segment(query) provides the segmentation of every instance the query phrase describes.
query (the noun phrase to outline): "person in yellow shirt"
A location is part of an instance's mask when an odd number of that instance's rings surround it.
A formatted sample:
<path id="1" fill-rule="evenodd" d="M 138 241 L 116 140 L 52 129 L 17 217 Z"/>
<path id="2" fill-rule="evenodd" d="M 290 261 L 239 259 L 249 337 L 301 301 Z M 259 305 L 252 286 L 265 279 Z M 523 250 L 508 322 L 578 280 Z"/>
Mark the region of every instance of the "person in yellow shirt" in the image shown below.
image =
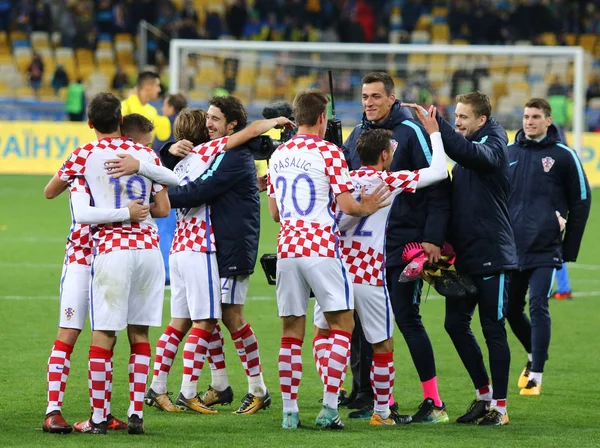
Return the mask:
<path id="1" fill-rule="evenodd" d="M 171 124 L 168 117 L 160 116 L 157 110 L 150 102 L 158 99 L 161 90 L 159 74 L 151 71 L 145 71 L 138 74 L 136 85 L 136 92 L 121 102 L 123 116 L 133 113 L 138 113 L 153 122 L 155 128 L 154 133 L 155 137 L 160 140 L 168 140 L 171 134 Z"/>

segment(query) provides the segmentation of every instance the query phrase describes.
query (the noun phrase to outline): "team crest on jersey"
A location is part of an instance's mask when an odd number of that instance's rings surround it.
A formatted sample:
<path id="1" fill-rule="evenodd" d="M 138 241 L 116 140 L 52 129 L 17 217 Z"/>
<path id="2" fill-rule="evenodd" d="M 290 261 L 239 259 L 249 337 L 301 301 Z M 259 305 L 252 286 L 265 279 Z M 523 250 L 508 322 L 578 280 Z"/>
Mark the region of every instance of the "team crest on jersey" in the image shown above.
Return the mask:
<path id="1" fill-rule="evenodd" d="M 548 173 L 554 165 L 555 161 L 554 159 L 548 156 L 549 157 L 546 157 L 542 158 L 542 161 L 544 172 Z"/>
<path id="2" fill-rule="evenodd" d="M 75 310 L 73 308 L 69 307 L 65 309 L 65 314 L 67 321 L 70 321 L 74 315 L 75 314 Z"/>

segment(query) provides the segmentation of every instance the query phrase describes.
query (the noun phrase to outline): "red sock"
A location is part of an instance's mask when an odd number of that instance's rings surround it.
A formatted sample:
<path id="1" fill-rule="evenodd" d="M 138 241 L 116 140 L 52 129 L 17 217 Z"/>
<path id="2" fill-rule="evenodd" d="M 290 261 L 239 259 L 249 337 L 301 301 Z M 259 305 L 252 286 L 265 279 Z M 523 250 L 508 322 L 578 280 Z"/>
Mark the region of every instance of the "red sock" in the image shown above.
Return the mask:
<path id="1" fill-rule="evenodd" d="M 393 352 L 385 353 L 374 353 L 372 360 L 370 377 L 375 399 L 374 408 L 375 412 L 380 413 L 384 413 L 389 410 L 390 400 L 392 396 L 395 374 L 395 370 L 393 362 Z"/>
<path id="2" fill-rule="evenodd" d="M 153 391 L 159 394 L 167 393 L 167 382 L 168 376 L 178 350 L 178 347 L 185 335 L 184 333 L 168 325 L 157 343 L 154 365 L 153 377 L 151 387 Z"/>
<path id="3" fill-rule="evenodd" d="M 325 379 L 323 373 L 322 363 L 323 363 L 322 359 L 326 352 L 329 341 L 329 337 L 321 334 L 316 334 L 313 340 L 313 356 L 317 370 L 324 384 L 325 384 Z"/>
<path id="4" fill-rule="evenodd" d="M 193 398 L 197 392 L 196 386 L 205 360 L 209 342 L 211 338 L 212 334 L 202 329 L 194 327 L 191 331 L 184 346 L 183 357 L 184 364 L 182 386 L 181 391 L 186 399 Z"/>
<path id="5" fill-rule="evenodd" d="M 107 406 L 108 390 L 110 386 L 112 377 L 111 373 L 112 351 L 96 346 L 91 346 L 89 351 L 88 374 L 88 379 L 90 399 L 92 410 L 92 421 L 95 423 L 100 423 L 106 420 L 108 414 L 106 406 Z"/>
<path id="6" fill-rule="evenodd" d="M 57 339 L 55 341 L 48 360 L 47 369 L 47 392 L 48 402 L 46 414 L 56 410 L 61 411 L 63 402 L 64 393 L 70 369 L 70 357 L 74 347 Z"/>
<path id="7" fill-rule="evenodd" d="M 216 324 L 211 337 L 208 348 L 206 360 L 209 364 L 211 371 L 226 369 L 223 347 L 224 347 L 224 343 L 222 331 L 219 325 L 220 324 Z"/>
<path id="8" fill-rule="evenodd" d="M 297 398 L 299 386 L 302 375 L 302 353 L 301 353 L 303 341 L 292 337 L 282 337 L 279 355 L 279 369 L 280 387 L 282 395 L 284 412 L 298 412 Z"/>
<path id="9" fill-rule="evenodd" d="M 351 334 L 345 331 L 337 330 L 330 330 L 329 344 L 323 357 L 324 362 L 322 366 L 323 372 L 325 379 L 325 388 L 323 400 L 324 404 L 332 408 L 337 409 L 337 402 L 340 388 L 343 383 L 347 369 L 350 354 Z"/>
<path id="10" fill-rule="evenodd" d="M 147 381 L 151 357 L 151 350 L 149 342 L 131 344 L 131 349 L 129 363 L 129 378 L 130 404 L 128 412 L 128 418 L 134 414 L 143 419 L 143 407 Z"/>
<path id="11" fill-rule="evenodd" d="M 240 329 L 231 335 L 231 336 L 234 341 L 237 352 L 241 360 L 247 376 L 252 377 L 260 375 L 262 371 L 260 359 L 258 343 L 255 335 L 249 323 L 248 323 Z"/>

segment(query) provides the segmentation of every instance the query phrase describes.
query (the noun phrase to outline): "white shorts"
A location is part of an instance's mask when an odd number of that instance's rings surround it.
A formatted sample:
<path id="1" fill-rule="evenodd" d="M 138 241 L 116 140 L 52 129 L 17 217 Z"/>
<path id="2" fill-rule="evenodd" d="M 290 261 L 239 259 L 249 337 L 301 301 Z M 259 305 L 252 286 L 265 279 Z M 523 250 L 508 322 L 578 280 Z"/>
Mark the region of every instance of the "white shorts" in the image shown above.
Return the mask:
<path id="1" fill-rule="evenodd" d="M 223 304 L 244 305 L 249 287 L 249 275 L 239 275 L 230 277 L 220 278 L 221 290 L 221 303 Z"/>
<path id="2" fill-rule="evenodd" d="M 60 308 L 59 327 L 82 330 L 89 311 L 89 294 L 91 266 L 74 263 L 63 265 L 60 288 Z"/>
<path id="3" fill-rule="evenodd" d="M 277 263 L 276 282 L 276 291 L 278 306 L 278 313 L 280 317 L 291 316 L 305 316 L 311 289 L 317 301 L 325 312 L 333 311 L 350 310 L 354 308 L 353 286 L 348 277 L 348 271 L 343 261 L 338 258 L 314 257 L 280 258 Z"/>
<path id="4" fill-rule="evenodd" d="M 220 282 L 217 261 L 215 253 L 187 251 L 180 251 L 169 256 L 171 291 L 171 318 L 185 318 L 193 320 L 221 319 L 220 294 Z"/>
<path id="5" fill-rule="evenodd" d="M 90 314 L 92 330 L 119 331 L 124 329 L 129 325 L 152 326 L 161 326 L 165 278 L 164 264 L 160 251 L 156 249 L 143 249 L 141 250 L 119 250 L 104 254 L 99 254 L 94 257 L 91 274 Z"/>
<path id="6" fill-rule="evenodd" d="M 386 286 L 380 286 L 357 284 L 353 284 L 354 288 L 355 308 L 361 323 L 367 341 L 371 344 L 375 344 L 389 339 L 393 333 L 393 313 L 390 301 Z M 328 329 L 329 327 L 324 315 L 318 303 L 315 302 L 313 322 L 316 327 L 323 329 Z"/>

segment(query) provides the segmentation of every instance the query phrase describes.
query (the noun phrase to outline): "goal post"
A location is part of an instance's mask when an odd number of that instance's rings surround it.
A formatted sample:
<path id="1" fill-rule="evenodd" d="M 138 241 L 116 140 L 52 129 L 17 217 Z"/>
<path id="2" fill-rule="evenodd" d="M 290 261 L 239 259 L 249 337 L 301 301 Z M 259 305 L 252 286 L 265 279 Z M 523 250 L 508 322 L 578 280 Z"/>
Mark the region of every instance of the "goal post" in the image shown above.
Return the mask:
<path id="1" fill-rule="evenodd" d="M 582 47 L 521 45 L 511 46 L 429 44 L 353 44 L 320 42 L 316 43 L 294 42 L 270 42 L 223 40 L 192 40 L 172 39 L 170 43 L 169 68 L 169 89 L 171 93 L 186 92 L 184 80 L 192 76 L 213 80 L 220 77 L 222 70 L 218 64 L 205 64 L 202 69 L 202 59 L 234 59 L 244 64 L 244 60 L 257 61 L 262 55 L 272 63 L 301 65 L 309 71 L 335 69 L 360 70 L 364 73 L 377 70 L 396 73 L 399 66 L 407 60 L 414 65 L 423 56 L 424 69 L 442 85 L 447 85 L 452 72 L 443 67 L 438 72 L 433 61 L 451 61 L 455 58 L 454 67 L 458 70 L 465 67 L 457 67 L 463 57 L 470 69 L 476 69 L 480 58 L 483 69 L 494 71 L 491 78 L 502 81 L 503 73 L 507 73 L 504 88 L 507 93 L 513 88 L 525 83 L 524 92 L 534 92 L 533 86 L 527 86 L 531 77 L 525 75 L 534 72 L 548 82 L 547 67 L 552 67 L 553 73 L 566 80 L 572 77 L 573 97 L 572 145 L 579 152 L 581 147 L 584 125 L 586 57 Z M 497 116 L 498 104 L 502 105 L 503 96 L 492 95 L 492 83 L 488 83 L 479 89 L 491 96 L 494 102 L 493 115 Z M 523 66 L 522 77 L 515 73 L 518 83 L 511 83 L 508 69 L 512 63 Z M 258 77 L 259 73 L 255 67 L 245 74 L 247 83 L 253 83 L 253 73 Z M 269 100 L 267 95 L 258 95 L 256 102 L 263 104 Z M 507 66 L 494 67 L 494 63 L 501 64 L 505 57 Z M 266 86 L 262 91 L 271 92 L 267 75 Z M 446 94 L 445 99 L 453 104 L 453 98 Z M 209 88 L 208 84 L 201 84 L 203 90 Z M 210 89 L 202 94 L 210 97 Z M 360 95 L 353 99 L 359 101 Z M 199 87 L 193 87 L 191 93 Z M 249 101 L 254 102 L 254 96 Z"/>

